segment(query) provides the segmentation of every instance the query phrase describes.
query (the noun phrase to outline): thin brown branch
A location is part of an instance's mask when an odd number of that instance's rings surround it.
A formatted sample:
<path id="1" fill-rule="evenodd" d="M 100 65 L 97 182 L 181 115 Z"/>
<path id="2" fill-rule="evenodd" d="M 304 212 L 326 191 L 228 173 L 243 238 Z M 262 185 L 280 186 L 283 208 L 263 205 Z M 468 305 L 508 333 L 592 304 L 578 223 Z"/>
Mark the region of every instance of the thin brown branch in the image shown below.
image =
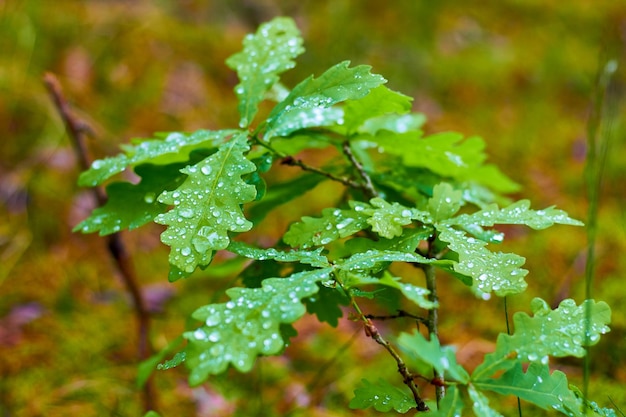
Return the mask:
<path id="1" fill-rule="evenodd" d="M 388 320 L 405 317 L 411 318 L 421 323 L 426 325 L 429 321 L 427 319 L 407 312 L 403 310 L 397 310 L 397 314 L 393 315 L 379 316 L 369 314 L 364 317 L 373 320 Z"/>
<path id="2" fill-rule="evenodd" d="M 147 359 L 152 354 L 152 346 L 149 338 L 151 319 L 141 292 L 132 264 L 131 256 L 118 232 L 108 236 L 107 247 L 125 286 L 133 301 L 134 311 L 138 324 L 138 356 L 141 361 Z M 60 83 L 53 73 L 46 73 L 43 78 L 44 83 L 65 126 L 73 145 L 81 167 L 84 171 L 90 166 L 91 162 L 86 142 L 86 134 L 89 126 L 75 115 L 64 95 Z M 145 384 L 143 392 L 143 400 L 146 411 L 156 409 L 156 398 L 153 384 L 151 378 Z M 94 197 L 99 205 L 106 203 L 106 195 L 102 187 L 93 187 Z"/>
<path id="3" fill-rule="evenodd" d="M 312 172 L 321 175 L 334 181 L 339 182 L 349 187 L 356 188 L 363 188 L 362 185 L 357 182 L 345 178 L 339 177 L 333 174 L 311 166 L 291 156 L 286 156 L 282 158 L 281 164 L 291 166 L 299 166 L 302 170 Z"/>
<path id="4" fill-rule="evenodd" d="M 344 153 L 356 169 L 363 182 L 361 186 L 360 186 L 369 199 L 376 198 L 378 194 L 374 187 L 370 177 L 365 170 L 363 166 L 354 155 L 350 147 L 349 141 L 345 141 L 342 147 Z"/>

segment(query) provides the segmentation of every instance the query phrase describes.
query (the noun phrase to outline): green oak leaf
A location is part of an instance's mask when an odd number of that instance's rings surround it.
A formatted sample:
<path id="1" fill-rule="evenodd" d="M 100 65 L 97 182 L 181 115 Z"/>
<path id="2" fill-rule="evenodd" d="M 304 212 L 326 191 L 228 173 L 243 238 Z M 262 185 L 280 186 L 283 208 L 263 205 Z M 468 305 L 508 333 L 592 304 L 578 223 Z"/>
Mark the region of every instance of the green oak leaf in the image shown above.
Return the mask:
<path id="1" fill-rule="evenodd" d="M 325 245 L 335 240 L 349 236 L 368 227 L 367 219 L 369 217 L 356 208 L 350 209 L 326 208 L 322 210 L 322 217 L 316 218 L 305 216 L 299 222 L 293 223 L 283 237 L 283 241 L 293 247 L 307 248 L 313 246 Z"/>
<path id="2" fill-rule="evenodd" d="M 344 126 L 348 135 L 355 133 L 365 122 L 373 118 L 389 115 L 403 115 L 410 111 L 413 98 L 392 90 L 383 85 L 381 85 L 372 89 L 369 94 L 357 100 L 350 100 L 346 102 L 344 109 Z"/>
<path id="3" fill-rule="evenodd" d="M 410 393 L 394 386 L 380 377 L 376 382 L 371 382 L 365 379 L 361 379 L 361 386 L 354 391 L 354 396 L 348 405 L 352 409 L 366 409 L 371 407 L 380 412 L 388 412 L 394 410 L 400 413 L 405 413 L 416 406 L 415 400 Z"/>
<path id="4" fill-rule="evenodd" d="M 428 208 L 434 221 L 437 222 L 450 218 L 460 209 L 462 200 L 462 190 L 454 190 L 450 184 L 446 183 L 439 183 L 433 189 L 433 195 L 428 202 Z"/>
<path id="5" fill-rule="evenodd" d="M 267 249 L 257 248 L 242 242 L 231 242 L 227 249 L 242 256 L 257 260 L 266 260 L 270 259 L 282 262 L 298 262 L 316 267 L 327 267 L 330 265 L 327 258 L 321 254 L 323 248 L 320 247 L 313 251 L 303 251 L 299 250 L 281 251 L 273 248 Z"/>
<path id="6" fill-rule="evenodd" d="M 235 92 L 239 100 L 240 127 L 245 128 L 251 124 L 258 110 L 258 104 L 264 99 L 266 94 L 279 79 L 278 74 L 294 67 L 296 63 L 292 60 L 304 51 L 299 31 L 291 18 L 280 17 L 259 26 L 256 34 L 246 36 L 243 42 L 244 50 L 227 59 L 226 64 L 237 71 L 240 82 L 235 88 Z"/>
<path id="7" fill-rule="evenodd" d="M 270 114 L 267 120 L 267 129 L 264 135 L 264 140 L 269 140 L 275 136 L 286 136 L 300 129 L 311 127 L 328 126 L 343 123 L 343 117 L 344 113 L 342 109 L 332 108 L 333 105 L 346 100 L 362 98 L 368 94 L 370 90 L 386 82 L 382 76 L 370 73 L 371 66 L 361 65 L 349 69 L 349 61 L 344 61 L 332 67 L 317 78 L 309 77 L 297 85 L 283 101 L 277 104 Z"/>
<path id="8" fill-rule="evenodd" d="M 359 133 L 362 133 L 372 135 L 376 135 L 379 131 L 384 130 L 395 133 L 405 133 L 411 131 L 419 132 L 421 128 L 426 122 L 426 116 L 419 113 L 412 113 L 410 114 L 404 114 L 400 115 L 394 114 L 383 115 L 366 120 L 359 129 Z"/>
<path id="9" fill-rule="evenodd" d="M 171 210 L 156 217 L 154 222 L 169 226 L 161 235 L 161 241 L 171 247 L 169 259 L 171 265 L 184 273 L 192 273 L 198 266 L 203 267 L 210 263 L 215 250 L 225 249 L 229 243 L 228 232 L 243 232 L 251 229 L 252 224 L 244 217 L 240 205 L 254 200 L 256 193 L 255 187 L 244 182 L 240 176 L 253 172 L 256 168 L 254 164 L 246 159 L 243 154 L 249 149 L 245 132 L 222 145 L 217 152 L 195 165 L 180 170 L 189 177 L 174 191 L 165 191 L 157 198 L 160 203 L 174 206 Z"/>
<path id="10" fill-rule="evenodd" d="M 494 410 L 489 406 L 489 401 L 487 397 L 479 391 L 472 385 L 468 385 L 468 390 L 472 403 L 474 414 L 481 417 L 503 417 L 501 414 Z"/>
<path id="11" fill-rule="evenodd" d="M 325 322 L 333 327 L 337 327 L 339 318 L 343 317 L 343 311 L 339 306 L 346 306 L 350 304 L 350 298 L 342 291 L 338 288 L 331 288 L 321 285 L 318 293 L 302 300 L 303 301 L 309 314 L 315 314 L 320 322 Z"/>
<path id="12" fill-rule="evenodd" d="M 513 320 L 515 332 L 511 335 L 500 334 L 497 340 L 496 351 L 485 356 L 484 362 L 477 367 L 473 374 L 473 379 L 478 379 L 489 376 L 498 370 L 511 366 L 511 356 L 515 356 L 520 361 L 547 364 L 549 360 L 549 356 L 560 357 L 570 356 L 581 357 L 585 355 L 586 351 L 584 347 L 596 344 L 600 340 L 600 335 L 608 332 L 611 315 L 611 310 L 605 302 L 596 302 L 592 300 L 586 300 L 578 307 L 573 299 L 563 300 L 557 309 L 551 310 L 545 301 L 536 297 L 531 303 L 531 308 L 534 314 L 532 317 L 522 312 L 514 313 Z M 588 307 L 590 311 L 590 323 L 586 324 L 587 320 L 586 313 Z M 584 337 L 588 331 L 588 340 Z"/>
<path id="13" fill-rule="evenodd" d="M 584 416 L 582 410 L 582 401 L 569 389 L 566 375 L 560 371 L 556 370 L 551 373 L 547 365 L 532 362 L 525 373 L 520 361 L 515 361 L 513 367 L 499 377 L 490 379 L 472 382 L 477 389 L 491 391 L 506 395 L 514 395 L 539 407 L 548 410 L 556 410 L 568 416 Z"/>
<path id="14" fill-rule="evenodd" d="M 379 197 L 369 200 L 373 208 L 365 208 L 362 212 L 371 216 L 367 221 L 372 227 L 372 230 L 381 236 L 390 239 L 402 235 L 404 226 L 411 224 L 414 217 L 414 210 L 410 209 L 395 202 L 389 203 Z"/>
<path id="15" fill-rule="evenodd" d="M 328 279 L 333 268 L 325 268 L 297 273 L 285 278 L 268 278 L 262 281 L 262 288 L 231 288 L 225 292 L 231 300 L 225 303 L 206 305 L 193 312 L 192 318 L 203 322 L 201 327 L 183 334 L 189 343 L 186 352 L 186 364 L 191 370 L 189 381 L 194 386 L 203 382 L 211 375 L 222 373 L 231 364 L 240 372 L 248 372 L 252 367 L 257 356 L 278 354 L 285 346 L 281 331 L 281 325 L 293 323 L 305 313 L 306 309 L 300 300 L 318 292 L 317 282 Z"/>
<path id="16" fill-rule="evenodd" d="M 500 209 L 496 204 L 492 204 L 477 212 L 470 214 L 462 214 L 445 222 L 447 225 L 458 225 L 464 227 L 468 227 L 472 225 L 485 226 L 492 226 L 496 224 L 516 224 L 525 225 L 537 230 L 549 227 L 556 223 L 561 224 L 579 226 L 583 226 L 582 222 L 568 217 L 567 213 L 552 206 L 542 210 L 533 210 L 529 209 L 531 203 L 527 200 L 520 200 L 504 208 Z"/>
<path id="17" fill-rule="evenodd" d="M 133 167 L 145 163 L 164 165 L 179 162 L 187 161 L 190 153 L 194 150 L 204 148 L 215 148 L 240 131 L 230 129 L 216 131 L 200 130 L 190 134 L 175 132 L 165 135 L 163 139 L 145 140 L 135 146 L 126 145 L 122 147 L 125 152 L 116 156 L 94 161 L 89 169 L 81 174 L 77 183 L 82 186 L 96 186 L 114 175 L 123 171 L 128 167 Z"/>
<path id="18" fill-rule="evenodd" d="M 464 406 L 463 399 L 461 395 L 461 391 L 455 386 L 451 386 L 446 388 L 446 395 L 440 402 L 437 410 L 433 411 L 428 414 L 429 417 L 452 417 L 461 416 L 464 414 L 462 413 Z"/>
<path id="19" fill-rule="evenodd" d="M 435 335 L 431 334 L 429 342 L 418 331 L 411 334 L 403 333 L 399 336 L 398 341 L 399 346 L 406 352 L 419 360 L 427 363 L 440 373 L 445 373 L 447 377 L 464 384 L 469 383 L 469 376 L 466 370 L 456 361 L 455 350 L 451 347 L 447 346 L 441 347 L 439 341 Z"/>
<path id="20" fill-rule="evenodd" d="M 472 288 L 476 293 L 484 298 L 488 298 L 488 294 L 493 291 L 499 296 L 503 296 L 523 292 L 528 286 L 524 279 L 528 271 L 519 267 L 525 263 L 525 258 L 512 253 L 492 252 L 485 247 L 487 243 L 473 237 L 469 237 L 462 231 L 457 230 L 438 224 L 436 226 L 439 232 L 439 239 L 448 243 L 448 247 L 458 254 L 458 261 L 454 266 L 454 271 L 458 273 L 472 278 Z"/>
<path id="21" fill-rule="evenodd" d="M 372 249 L 379 250 L 386 250 L 406 252 L 414 252 L 420 242 L 428 239 L 432 235 L 433 230 L 427 227 L 419 227 L 421 228 L 403 229 L 402 235 L 389 239 L 383 239 L 376 241 L 368 238 L 356 237 L 346 241 L 345 246 L 349 253 L 354 254 Z"/>
<path id="22" fill-rule="evenodd" d="M 145 164 L 137 167 L 135 171 L 143 179 L 137 184 L 126 182 L 117 182 L 109 184 L 106 188 L 107 202 L 101 207 L 94 209 L 90 216 L 77 225 L 73 230 L 88 233 L 98 232 L 102 236 L 117 232 L 124 229 L 132 230 L 152 221 L 156 216 L 166 211 L 168 206 L 157 201 L 157 196 L 166 190 L 173 190 L 187 177 L 179 171 L 185 165 L 179 164 L 173 164 L 164 166 Z"/>

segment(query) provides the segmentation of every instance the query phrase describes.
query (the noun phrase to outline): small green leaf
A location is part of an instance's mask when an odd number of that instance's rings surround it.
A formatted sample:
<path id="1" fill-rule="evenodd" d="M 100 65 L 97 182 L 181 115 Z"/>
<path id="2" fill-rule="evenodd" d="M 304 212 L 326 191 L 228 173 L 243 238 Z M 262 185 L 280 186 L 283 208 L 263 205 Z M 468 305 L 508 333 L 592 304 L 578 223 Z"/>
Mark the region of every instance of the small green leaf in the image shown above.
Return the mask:
<path id="1" fill-rule="evenodd" d="M 352 254 L 354 254 L 372 249 L 384 251 L 387 250 L 405 252 L 414 252 L 420 242 L 428 239 L 432 235 L 433 230 L 423 226 L 422 228 L 404 229 L 402 235 L 391 239 L 383 239 L 376 241 L 367 238 L 357 237 L 348 240 L 345 245 L 346 249 Z"/>
<path id="2" fill-rule="evenodd" d="M 286 136 L 297 130 L 310 127 L 328 126 L 343 123 L 343 110 L 330 107 L 340 102 L 351 99 L 358 99 L 367 95 L 374 88 L 386 82 L 382 76 L 369 73 L 372 67 L 363 65 L 348 69 L 349 61 L 345 61 L 332 67 L 317 78 L 309 77 L 296 86 L 285 99 L 274 108 L 267 119 L 267 129 L 264 136 L 265 141 L 275 136 Z"/>
<path id="3" fill-rule="evenodd" d="M 294 67 L 296 63 L 292 60 L 304 51 L 299 31 L 291 18 L 279 17 L 267 23 L 260 25 L 255 35 L 247 35 L 243 42 L 244 50 L 232 56 L 225 62 L 229 67 L 236 70 L 240 80 L 239 84 L 234 88 L 239 101 L 238 108 L 241 116 L 240 127 L 245 128 L 249 126 L 257 112 L 259 103 L 263 100 L 266 94 L 279 79 L 278 74 Z"/>
<path id="4" fill-rule="evenodd" d="M 406 352 L 415 357 L 429 364 L 440 373 L 445 372 L 449 378 L 461 383 L 466 384 L 469 380 L 469 376 L 465 369 L 457 363 L 454 348 L 447 346 L 441 347 L 439 341 L 436 336 L 431 334 L 431 338 L 428 342 L 418 331 L 411 334 L 403 333 L 399 336 L 398 341 L 399 346 Z"/>
<path id="5" fill-rule="evenodd" d="M 362 212 L 371 216 L 367 221 L 372 227 L 372 230 L 381 236 L 390 239 L 402 235 L 403 230 L 402 226 L 410 225 L 414 216 L 414 210 L 410 209 L 395 202 L 390 204 L 381 198 L 373 198 L 370 202 L 373 207 L 372 209 L 364 209 Z"/>
<path id="6" fill-rule="evenodd" d="M 435 259 L 426 258 L 413 252 L 406 252 L 386 250 L 376 250 L 372 249 L 365 252 L 359 252 L 338 263 L 338 268 L 347 271 L 366 271 L 377 270 L 377 266 L 381 263 L 388 262 L 398 262 L 415 263 L 426 264 L 435 263 L 439 262 Z"/>
<path id="7" fill-rule="evenodd" d="M 344 108 L 345 127 L 348 135 L 355 133 L 364 123 L 370 119 L 391 114 L 398 115 L 402 115 L 410 111 L 411 107 L 412 98 L 403 94 L 391 90 L 383 85 L 372 89 L 369 94 L 357 100 L 349 100 L 346 104 Z"/>
<path id="8" fill-rule="evenodd" d="M 394 410 L 400 413 L 405 413 L 416 406 L 415 400 L 411 394 L 392 385 L 380 377 L 376 382 L 372 383 L 365 379 L 362 379 L 361 386 L 354 391 L 354 396 L 348 405 L 352 409 L 366 409 L 371 407 L 380 412 L 388 412 Z"/>
<path id="9" fill-rule="evenodd" d="M 106 189 L 108 198 L 106 204 L 94 210 L 89 217 L 77 225 L 73 230 L 88 233 L 98 232 L 101 236 L 115 233 L 124 229 L 135 229 L 151 221 L 158 215 L 167 211 L 167 205 L 158 202 L 157 198 L 163 191 L 174 189 L 187 177 L 179 171 L 185 165 L 177 164 L 162 166 L 145 164 L 139 166 L 134 170 L 142 179 L 137 185 L 127 182 L 116 182 L 108 185 Z"/>
<path id="10" fill-rule="evenodd" d="M 419 132 L 421 127 L 426 123 L 426 117 L 425 115 L 417 113 L 398 115 L 394 114 L 388 115 L 384 115 L 369 119 L 359 128 L 359 132 L 371 135 L 376 135 L 379 131 L 384 130 L 391 132 L 400 134 L 412 131 Z"/>
<path id="11" fill-rule="evenodd" d="M 515 254 L 489 251 L 486 247 L 487 243 L 478 239 L 468 236 L 463 232 L 438 224 L 439 239 L 448 243 L 448 247 L 458 254 L 459 261 L 454 265 L 455 272 L 472 278 L 472 288 L 476 293 L 484 298 L 488 298 L 488 294 L 493 291 L 499 296 L 503 296 L 523 292 L 528 284 L 523 280 L 528 271 L 520 268 L 526 259 Z"/>
<path id="12" fill-rule="evenodd" d="M 202 307 L 195 311 L 192 317 L 203 322 L 202 326 L 193 331 L 185 332 L 184 336 L 189 342 L 186 352 L 187 356 L 186 365 L 191 369 L 190 384 L 195 386 L 203 382 L 211 375 L 222 373 L 231 364 L 241 372 L 250 371 L 257 355 L 273 355 L 278 353 L 284 348 L 284 341 L 281 335 L 281 324 L 289 324 L 294 322 L 304 314 L 306 310 L 300 300 L 315 294 L 318 290 L 317 282 L 328 279 L 332 268 L 327 268 L 297 273 L 287 278 L 268 278 L 262 281 L 262 288 L 232 288 L 226 291 L 230 299 L 227 303 L 213 304 Z"/>
<path id="13" fill-rule="evenodd" d="M 302 222 L 293 223 L 283 237 L 283 241 L 293 247 L 307 248 L 313 246 L 325 245 L 337 239 L 349 236 L 368 227 L 367 221 L 368 216 L 356 209 L 348 209 L 344 210 L 335 208 L 323 208 L 321 218 L 315 218 L 306 216 L 302 218 Z"/>
<path id="14" fill-rule="evenodd" d="M 330 265 L 327 258 L 321 254 L 323 248 L 320 247 L 313 251 L 302 251 L 298 250 L 284 251 L 280 251 L 272 248 L 266 249 L 256 248 L 242 242 L 231 242 L 228 248 L 228 250 L 242 256 L 253 259 L 260 260 L 265 260 L 272 259 L 281 262 L 298 262 L 316 267 L 327 267 Z"/>
<path id="15" fill-rule="evenodd" d="M 217 152 L 199 163 L 180 170 L 189 176 L 183 184 L 173 191 L 164 191 L 158 198 L 159 202 L 174 206 L 169 212 L 158 215 L 154 222 L 170 226 L 161 235 L 161 241 L 171 247 L 169 262 L 183 273 L 191 273 L 199 266 L 204 267 L 210 263 L 215 250 L 224 249 L 229 245 L 228 232 L 245 232 L 253 226 L 243 215 L 240 205 L 253 200 L 256 194 L 255 187 L 244 182 L 240 177 L 256 170 L 255 165 L 244 157 L 243 153 L 249 149 L 245 132 L 240 135 L 221 146 Z"/>
<path id="16" fill-rule="evenodd" d="M 427 289 L 410 284 L 401 282 L 400 278 L 391 276 L 389 273 L 385 273 L 382 278 L 378 282 L 378 284 L 386 286 L 400 290 L 405 297 L 420 307 L 426 309 L 432 309 L 438 307 L 438 303 L 430 301 L 427 297 L 431 292 Z"/>
<path id="17" fill-rule="evenodd" d="M 531 308 L 534 314 L 533 318 L 522 312 L 515 313 L 513 319 L 515 332 L 511 335 L 502 334 L 498 337 L 495 352 L 487 355 L 483 363 L 476 368 L 473 375 L 473 379 L 478 379 L 492 375 L 497 370 L 508 367 L 511 356 L 515 356 L 521 362 L 539 362 L 547 365 L 550 356 L 557 357 L 573 356 L 578 357 L 584 356 L 586 352 L 583 346 L 591 346 L 598 342 L 601 334 L 605 334 L 611 329 L 607 326 L 611 318 L 611 311 L 607 303 L 587 300 L 578 307 L 572 299 L 563 300 L 557 309 L 551 310 L 545 301 L 539 298 L 534 298 L 531 304 Z M 586 308 L 590 310 L 590 321 L 587 325 Z M 588 331 L 588 340 L 584 337 Z"/>
<path id="18" fill-rule="evenodd" d="M 527 200 L 521 200 L 512 204 L 505 208 L 500 209 L 496 204 L 491 204 L 484 209 L 475 213 L 469 214 L 463 214 L 444 222 L 449 225 L 457 225 L 465 227 L 472 225 L 485 226 L 492 226 L 496 224 L 516 224 L 525 225 L 537 230 L 549 227 L 556 223 L 559 224 L 582 226 L 582 222 L 570 218 L 564 211 L 550 207 L 543 210 L 533 210 L 529 209 L 531 203 Z"/>
<path id="19" fill-rule="evenodd" d="M 162 416 L 158 413 L 152 410 L 151 410 L 147 412 L 146 412 L 143 417 L 160 417 Z"/>
<path id="20" fill-rule="evenodd" d="M 460 209 L 462 198 L 462 190 L 454 190 L 450 184 L 446 183 L 439 183 L 433 189 L 433 196 L 428 202 L 428 208 L 434 221 L 437 222 L 450 218 Z"/>
<path id="21" fill-rule="evenodd" d="M 532 362 L 525 373 L 520 362 L 516 362 L 513 367 L 498 378 L 474 382 L 473 384 L 477 389 L 491 391 L 506 395 L 514 395 L 539 407 L 548 410 L 556 410 L 568 416 L 583 416 L 582 403 L 568 387 L 567 376 L 562 372 L 557 370 L 551 373 L 548 366 Z"/>
<path id="22" fill-rule="evenodd" d="M 350 299 L 344 292 L 337 288 L 329 288 L 322 285 L 318 293 L 310 297 L 303 299 L 303 301 L 309 314 L 315 314 L 320 322 L 325 322 L 329 324 L 333 327 L 337 327 L 339 318 L 343 317 L 343 311 L 339 306 L 346 306 L 350 304 Z"/>
<path id="23" fill-rule="evenodd" d="M 176 132 L 167 134 L 164 139 L 142 141 L 138 146 L 123 146 L 125 153 L 117 156 L 94 161 L 89 169 L 81 174 L 78 181 L 79 185 L 92 187 L 100 184 L 110 177 L 123 171 L 128 167 L 133 167 L 145 163 L 164 165 L 187 161 L 190 153 L 194 150 L 204 148 L 215 148 L 240 131 L 234 130 L 224 130 L 214 131 L 200 130 L 190 134 Z"/>
<path id="24" fill-rule="evenodd" d="M 472 401 L 473 410 L 475 415 L 481 417 L 503 417 L 501 414 L 494 410 L 489 406 L 489 401 L 487 397 L 479 391 L 472 385 L 468 385 L 468 390 L 470 397 Z"/>

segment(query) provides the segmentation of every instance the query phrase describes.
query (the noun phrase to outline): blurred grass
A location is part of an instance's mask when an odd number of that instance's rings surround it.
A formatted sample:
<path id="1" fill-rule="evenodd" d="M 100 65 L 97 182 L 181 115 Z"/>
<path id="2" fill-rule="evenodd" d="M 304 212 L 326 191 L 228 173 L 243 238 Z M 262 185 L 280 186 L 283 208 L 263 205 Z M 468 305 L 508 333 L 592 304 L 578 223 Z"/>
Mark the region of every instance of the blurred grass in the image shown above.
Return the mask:
<path id="1" fill-rule="evenodd" d="M 389 80 L 389 87 L 415 97 L 414 109 L 428 114 L 430 131 L 453 130 L 485 137 L 492 161 L 523 186 L 520 196 L 529 197 L 537 208 L 554 204 L 583 220 L 588 207 L 584 188 L 585 132 L 598 56 L 604 47 L 618 52 L 619 67 L 614 82 L 617 107 L 613 143 L 606 162 L 599 207 L 595 296 L 613 306 L 612 330 L 593 351 L 591 398 L 607 406 L 609 394 L 622 409 L 626 408 L 626 319 L 623 307 L 626 239 L 624 163 L 626 60 L 626 3 L 610 0 L 561 2 L 544 0 L 396 2 L 333 0 L 303 1 L 200 1 L 6 0 L 0 3 L 0 228 L 0 415 L 105 415 L 140 416 L 140 398 L 135 388 L 134 323 L 127 299 L 98 237 L 74 235 L 69 231 L 92 207 L 88 194 L 74 186 L 78 171 L 70 145 L 40 81 L 46 69 L 59 75 L 68 95 L 98 136 L 90 144 L 96 157 L 117 153 L 117 146 L 135 137 L 148 137 L 155 131 L 187 130 L 236 126 L 235 76 L 222 62 L 239 49 L 242 36 L 276 14 L 293 16 L 302 30 L 307 51 L 284 79 L 288 85 L 344 59 L 371 66 Z M 212 415 L 202 407 L 234 412 L 219 392 L 231 394 L 240 415 L 255 415 L 263 403 L 266 415 L 287 413 L 287 397 L 313 406 L 292 415 L 348 416 L 345 405 L 363 372 L 394 374 L 393 364 L 376 347 L 359 342 L 340 357 L 309 396 L 304 389 L 320 366 L 351 336 L 355 325 L 343 322 L 341 334 L 305 319 L 287 356 L 298 361 L 293 365 L 281 358 L 263 359 L 262 372 L 216 378 L 212 389 L 187 389 L 184 371 L 159 372 L 157 379 L 163 415 Z M 510 299 L 510 310 L 526 309 L 531 298 L 538 295 L 552 302 L 571 295 L 580 301 L 584 295 L 585 231 L 565 226 L 533 233 L 515 227 L 508 229 L 505 249 L 527 257 L 529 292 Z M 144 285 L 164 283 L 178 292 L 156 319 L 153 338 L 159 348 L 183 331 L 188 313 L 228 285 L 231 277 L 211 277 L 211 270 L 183 283 L 166 284 L 166 256 L 156 228 L 125 235 L 133 248 Z M 489 340 L 505 328 L 501 299 L 475 305 L 460 283 L 442 279 L 442 338 L 457 345 L 467 364 L 491 347 Z M 41 311 L 26 323 L 16 323 L 16 308 L 33 304 Z M 580 385 L 580 360 L 557 363 Z M 268 218 L 262 230 L 279 234 L 285 227 L 284 219 Z M 305 195 L 293 217 L 304 214 L 318 194 Z M 256 395 L 262 374 L 263 402 L 241 401 Z"/>

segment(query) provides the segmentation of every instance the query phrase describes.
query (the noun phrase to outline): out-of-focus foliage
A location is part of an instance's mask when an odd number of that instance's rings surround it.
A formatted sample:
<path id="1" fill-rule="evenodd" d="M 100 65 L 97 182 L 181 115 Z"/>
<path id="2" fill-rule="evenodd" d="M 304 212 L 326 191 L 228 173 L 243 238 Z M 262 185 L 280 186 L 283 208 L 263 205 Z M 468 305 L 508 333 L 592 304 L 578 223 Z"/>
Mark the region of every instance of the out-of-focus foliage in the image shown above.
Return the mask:
<path id="1" fill-rule="evenodd" d="M 583 181 L 586 117 L 601 50 L 616 54 L 620 65 L 610 95 L 614 98 L 613 143 L 605 164 L 604 188 L 601 192 L 597 274 L 594 296 L 618 307 L 623 298 L 625 235 L 623 161 L 626 157 L 623 86 L 626 82 L 623 41 L 613 41 L 626 20 L 626 5 L 615 0 L 559 2 L 514 0 L 490 4 L 458 1 L 386 3 L 366 0 L 357 6 L 348 0 L 296 1 L 82 1 L 6 0 L 0 4 L 0 219 L 0 412 L 22 415 L 140 415 L 140 403 L 134 385 L 136 363 L 130 307 L 98 237 L 73 236 L 70 231 L 94 205 L 74 184 L 79 171 L 59 119 L 41 85 L 43 70 L 57 72 L 68 94 L 97 137 L 89 144 L 97 157 L 114 154 L 118 144 L 159 131 L 214 129 L 235 125 L 239 120 L 233 89 L 238 81 L 222 61 L 238 50 L 242 36 L 275 15 L 294 16 L 307 42 L 307 54 L 297 59 L 300 67 L 284 75 L 289 81 L 320 73 L 340 59 L 370 65 L 391 81 L 389 88 L 417 97 L 412 109 L 429 115 L 429 131 L 458 130 L 485 137 L 491 159 L 519 184 L 535 206 L 566 206 L 573 218 L 584 218 L 586 209 Z M 286 354 L 299 364 L 295 370 L 279 360 L 263 359 L 262 372 L 243 379 L 236 375 L 216 379 L 210 388 L 183 388 L 175 371 L 159 374 L 160 399 L 163 415 L 212 413 L 250 415 L 263 408 L 280 414 L 306 406 L 310 415 L 345 415 L 337 405 L 347 404 L 360 378 L 354 369 L 388 362 L 376 349 L 348 344 L 352 330 L 344 324 L 345 335 L 329 334 L 311 322 L 304 322 Z M 234 266 L 224 261 L 211 281 L 199 279 L 180 285 L 164 287 L 166 250 L 158 246 L 158 229 L 128 237 L 144 287 L 159 324 L 153 336 L 159 349 L 180 333 L 181 317 L 205 300 L 208 293 L 227 288 Z M 584 232 L 571 227 L 526 237 L 526 229 L 509 226 L 507 249 L 526 256 L 532 292 L 555 304 L 568 297 L 583 298 Z M 493 335 L 505 327 L 501 304 L 486 303 L 468 313 L 461 296 L 441 315 L 442 334 L 453 331 L 463 366 L 476 367 L 476 357 L 494 349 L 468 327 Z M 624 390 L 611 388 L 626 383 L 624 362 L 626 314 L 614 307 L 612 330 L 592 352 L 594 371 L 591 395 L 607 406 L 609 395 L 624 410 Z M 291 219 L 268 216 L 263 224 L 268 236 L 318 206 L 333 205 L 335 188 L 319 186 L 315 198 L 298 197 Z M 456 297 L 457 282 L 443 280 L 442 295 Z M 574 362 L 564 362 L 571 379 L 579 380 Z M 509 298 L 509 306 L 528 305 L 528 298 Z M 176 289 L 178 295 L 165 305 L 168 294 Z M 275 181 L 290 178 L 287 168 Z M 255 396 L 262 382 L 265 397 Z M 261 104 L 258 112 L 267 115 L 268 108 Z M 391 304 L 394 294 L 383 294 Z M 322 152 L 311 156 L 326 160 Z"/>

